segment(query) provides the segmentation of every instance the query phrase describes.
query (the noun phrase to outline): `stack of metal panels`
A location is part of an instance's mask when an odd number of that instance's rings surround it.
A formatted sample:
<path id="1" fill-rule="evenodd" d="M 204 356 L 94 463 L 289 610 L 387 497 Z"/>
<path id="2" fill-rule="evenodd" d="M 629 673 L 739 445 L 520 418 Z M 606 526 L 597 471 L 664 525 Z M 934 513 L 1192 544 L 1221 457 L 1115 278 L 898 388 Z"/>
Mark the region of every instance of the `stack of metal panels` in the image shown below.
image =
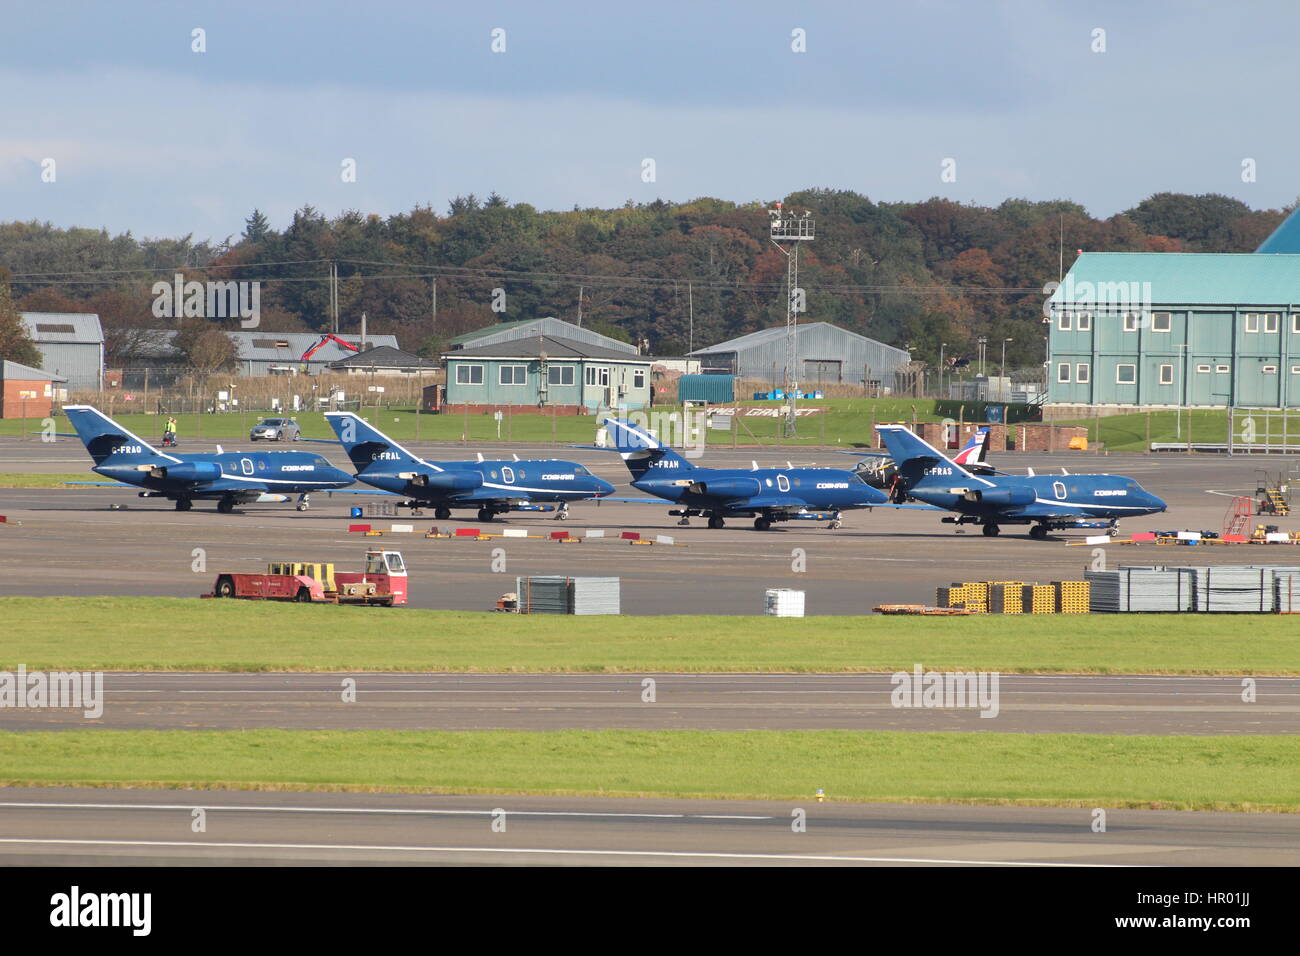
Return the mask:
<path id="1" fill-rule="evenodd" d="M 1300 613 L 1300 572 L 1288 569 L 1276 569 L 1273 576 L 1274 600 L 1274 610 L 1279 613 L 1285 613 L 1289 614 Z"/>
<path id="2" fill-rule="evenodd" d="M 777 589 L 768 589 L 765 594 L 765 612 L 766 616 L 789 617 L 803 617 L 805 609 L 805 592 L 801 590 L 781 588 Z"/>
<path id="3" fill-rule="evenodd" d="M 1085 577 L 1090 585 L 1089 607 L 1092 612 L 1181 612 L 1195 610 L 1195 573 L 1189 569 L 1180 568 L 1123 567 L 1117 570 L 1085 572 Z"/>
<path id="4" fill-rule="evenodd" d="M 1196 610 L 1209 613 L 1260 613 L 1273 611 L 1273 575 L 1271 570 L 1262 568 L 1230 566 L 1196 568 Z"/>
<path id="5" fill-rule="evenodd" d="M 533 576 L 516 578 L 520 613 L 542 613 L 587 615 L 620 613 L 620 579 L 615 577 L 586 577 Z"/>
<path id="6" fill-rule="evenodd" d="M 620 614 L 620 579 L 616 577 L 579 577 L 571 579 L 571 613 L 577 615 Z"/>
<path id="7" fill-rule="evenodd" d="M 537 613 L 568 614 L 572 613 L 570 592 L 570 578 L 559 576 L 538 576 L 524 577 L 517 577 L 517 590 L 520 613 Z"/>

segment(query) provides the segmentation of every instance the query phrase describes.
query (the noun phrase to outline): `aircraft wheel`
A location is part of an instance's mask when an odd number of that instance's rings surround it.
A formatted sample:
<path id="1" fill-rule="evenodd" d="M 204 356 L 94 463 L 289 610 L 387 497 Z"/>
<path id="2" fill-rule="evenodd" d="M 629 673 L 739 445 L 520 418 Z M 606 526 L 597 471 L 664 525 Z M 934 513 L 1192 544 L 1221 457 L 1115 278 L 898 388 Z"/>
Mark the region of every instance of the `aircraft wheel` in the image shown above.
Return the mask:
<path id="1" fill-rule="evenodd" d="M 982 526 L 984 536 L 992 537 L 997 536 L 1000 532 L 1000 527 L 995 524 L 985 524 Z"/>
<path id="2" fill-rule="evenodd" d="M 757 517 L 754 522 L 754 528 L 759 531 L 768 531 L 771 527 L 771 519 L 764 517 Z"/>
<path id="3" fill-rule="evenodd" d="M 176 511 L 187 511 L 192 509 L 192 501 L 187 498 L 177 498 L 175 504 Z"/>
<path id="4" fill-rule="evenodd" d="M 1045 525 L 1039 524 L 1030 528 L 1029 535 L 1032 539 L 1039 540 L 1045 540 L 1048 536 L 1048 529 Z"/>
<path id="5" fill-rule="evenodd" d="M 235 502 L 231 499 L 226 498 L 220 500 L 217 505 L 217 512 L 224 514 L 229 514 L 233 512 Z"/>
<path id="6" fill-rule="evenodd" d="M 481 508 L 478 512 L 478 520 L 485 522 L 492 521 L 496 512 L 486 508 Z"/>
<path id="7" fill-rule="evenodd" d="M 1113 525 L 1108 529 L 1108 535 L 1113 538 L 1119 536 L 1120 530 L 1117 526 Z"/>
<path id="8" fill-rule="evenodd" d="M 449 508 L 443 507 L 437 507 L 434 511 L 434 515 L 437 520 L 448 520 L 451 516 L 451 512 Z"/>
<path id="9" fill-rule="evenodd" d="M 724 527 L 725 525 L 724 519 L 718 516 L 710 516 L 708 520 L 708 527 L 711 529 L 719 529 Z"/>
<path id="10" fill-rule="evenodd" d="M 296 506 L 296 510 L 302 512 L 308 510 L 309 505 L 306 502 L 300 503 Z"/>

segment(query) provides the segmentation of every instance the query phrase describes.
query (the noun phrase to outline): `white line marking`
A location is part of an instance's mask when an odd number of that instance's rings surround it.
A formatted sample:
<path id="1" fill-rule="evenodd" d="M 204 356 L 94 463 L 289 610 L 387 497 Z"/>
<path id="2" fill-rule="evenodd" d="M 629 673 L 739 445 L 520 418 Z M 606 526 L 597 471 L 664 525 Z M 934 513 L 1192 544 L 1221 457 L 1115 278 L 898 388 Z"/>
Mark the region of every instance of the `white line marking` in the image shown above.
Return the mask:
<path id="1" fill-rule="evenodd" d="M 591 856 L 664 857 L 670 858 L 875 863 L 901 863 L 1023 867 L 1054 867 L 1116 868 L 1126 864 L 1037 862 L 961 859 L 753 853 L 580 849 L 515 848 L 492 847 L 318 844 L 160 841 L 52 839 L 32 838 L 0 838 L 0 843 L 11 844 L 93 846 L 208 848 L 225 849 L 352 850 L 357 851 L 474 853 L 485 854 L 521 854 Z"/>
<path id="2" fill-rule="evenodd" d="M 353 813 L 408 815 L 490 816 L 493 810 L 457 809 L 281 806 L 235 805 L 197 803 L 191 804 L 79 803 L 0 802 L 0 808 L 102 809 L 191 810 L 197 808 L 246 812 Z M 602 811 L 562 811 L 506 810 L 511 816 L 673 819 L 706 818 L 715 819 L 771 820 L 776 817 L 753 815 L 707 815 L 680 813 L 657 813 Z"/>

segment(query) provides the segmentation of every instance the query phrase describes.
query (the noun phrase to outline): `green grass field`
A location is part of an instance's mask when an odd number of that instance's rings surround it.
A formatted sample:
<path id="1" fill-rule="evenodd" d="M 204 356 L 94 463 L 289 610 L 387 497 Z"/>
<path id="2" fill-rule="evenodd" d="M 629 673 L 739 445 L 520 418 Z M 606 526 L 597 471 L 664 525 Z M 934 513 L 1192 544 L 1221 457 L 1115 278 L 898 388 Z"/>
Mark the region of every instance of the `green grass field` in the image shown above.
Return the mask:
<path id="1" fill-rule="evenodd" d="M 1300 811 L 1300 736 L 1231 737 L 977 734 L 830 731 L 744 732 L 664 731 L 435 732 L 413 731 L 84 731 L 0 733 L 0 785 L 385 791 L 811 800 L 818 787 L 832 800 L 1251 810 Z"/>
<path id="2" fill-rule="evenodd" d="M 88 472 L 78 473 L 45 474 L 35 473 L 0 473 L 0 488 L 51 488 L 62 487 L 69 482 L 79 482 L 93 480 L 97 480 L 97 476 Z"/>
<path id="3" fill-rule="evenodd" d="M 931 399 L 832 399 L 805 402 L 829 411 L 799 420 L 799 438 L 782 438 L 783 421 L 776 417 L 744 417 L 744 427 L 737 427 L 734 439 L 731 433 L 709 430 L 706 441 L 713 444 L 768 445 L 871 444 L 873 423 L 888 421 L 937 421 L 947 418 L 971 420 L 983 417 L 983 403 L 942 402 Z M 361 415 L 397 440 L 426 440 L 474 442 L 591 443 L 597 426 L 595 416 L 555 416 L 531 414 L 508 414 L 499 427 L 490 413 L 471 415 L 416 415 L 412 409 L 365 408 Z M 177 414 L 179 440 L 183 452 L 186 440 L 212 439 L 247 442 L 250 427 L 265 414 L 249 412 L 214 415 Z M 162 420 L 157 415 L 113 411 L 114 419 L 146 440 L 161 440 Z M 335 436 L 319 412 L 295 414 L 304 438 L 333 440 Z M 42 427 L 40 419 L 0 419 L 0 435 L 38 435 Z M 55 418 L 57 432 L 71 433 L 71 426 L 61 414 Z M 778 408 L 780 402 L 746 402 L 741 405 Z M 292 448 L 292 443 L 267 447 Z M 667 405 L 655 411 L 673 411 Z"/>
<path id="4" fill-rule="evenodd" d="M 295 605 L 282 603 L 160 598 L 2 597 L 0 603 L 5 638 L 0 644 L 0 668 L 137 670 L 551 672 L 894 672 L 920 663 L 934 669 L 994 670 L 1006 673 L 1111 673 L 1300 675 L 1300 628 L 1286 616 L 1156 615 L 1003 616 L 956 618 L 843 617 L 773 618 L 754 616 L 570 617 Z M 195 575 L 195 592 L 211 585 L 209 576 Z"/>

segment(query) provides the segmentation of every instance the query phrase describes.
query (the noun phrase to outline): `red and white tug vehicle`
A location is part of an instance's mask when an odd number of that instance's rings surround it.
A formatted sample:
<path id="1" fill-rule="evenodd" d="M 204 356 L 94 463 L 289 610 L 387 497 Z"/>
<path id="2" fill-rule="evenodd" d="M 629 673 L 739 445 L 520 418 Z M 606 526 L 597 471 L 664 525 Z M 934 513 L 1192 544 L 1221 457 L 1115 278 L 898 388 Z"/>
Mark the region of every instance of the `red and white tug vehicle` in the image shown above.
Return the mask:
<path id="1" fill-rule="evenodd" d="M 364 571 L 335 571 L 333 564 L 314 562 L 270 562 L 266 573 L 243 573 L 223 572 L 218 574 L 212 592 L 201 597 L 258 599 L 317 603 L 389 606 L 406 605 L 408 597 L 408 574 L 401 553 L 397 551 L 374 549 L 367 551 Z"/>

